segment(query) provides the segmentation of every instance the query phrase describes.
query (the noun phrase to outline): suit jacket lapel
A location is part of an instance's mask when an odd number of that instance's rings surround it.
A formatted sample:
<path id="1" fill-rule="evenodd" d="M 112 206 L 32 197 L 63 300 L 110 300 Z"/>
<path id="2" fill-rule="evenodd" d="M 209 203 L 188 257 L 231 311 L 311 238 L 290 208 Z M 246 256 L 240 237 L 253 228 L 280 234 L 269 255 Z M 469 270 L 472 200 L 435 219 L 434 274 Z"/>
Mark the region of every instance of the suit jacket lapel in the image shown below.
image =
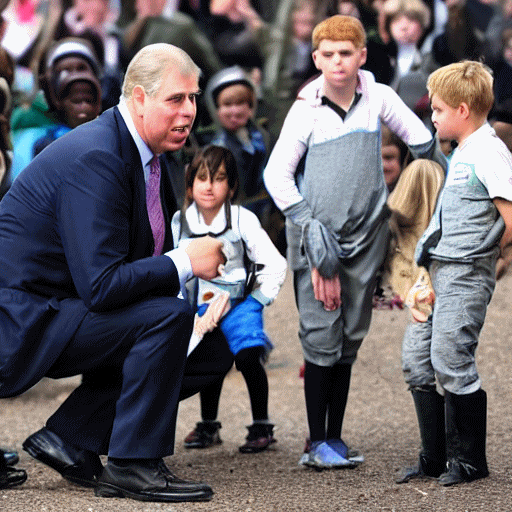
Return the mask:
<path id="1" fill-rule="evenodd" d="M 130 253 L 128 257 L 131 262 L 142 258 L 151 256 L 154 249 L 154 242 L 149 221 L 146 204 L 146 198 L 144 174 L 139 152 L 135 143 L 117 107 L 113 107 L 114 115 L 119 130 L 120 150 L 120 155 L 131 178 L 130 186 L 132 198 L 132 219 L 130 233 Z"/>

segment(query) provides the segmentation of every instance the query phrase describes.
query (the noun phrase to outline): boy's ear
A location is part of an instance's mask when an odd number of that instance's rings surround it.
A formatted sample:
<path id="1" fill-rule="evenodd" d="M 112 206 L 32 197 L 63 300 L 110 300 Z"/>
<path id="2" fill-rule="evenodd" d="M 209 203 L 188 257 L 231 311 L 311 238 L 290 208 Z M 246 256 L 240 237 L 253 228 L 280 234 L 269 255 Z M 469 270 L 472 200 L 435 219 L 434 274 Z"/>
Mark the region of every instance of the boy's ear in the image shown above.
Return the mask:
<path id="1" fill-rule="evenodd" d="M 318 53 L 318 49 L 317 49 L 312 52 L 313 63 L 314 62 L 316 68 L 321 71 L 321 70 L 318 64 L 317 63 Z"/>
<path id="2" fill-rule="evenodd" d="M 361 49 L 360 62 L 359 67 L 363 66 L 366 62 L 367 58 L 367 47 L 365 47 Z"/>
<path id="3" fill-rule="evenodd" d="M 462 102 L 457 109 L 458 114 L 459 114 L 462 119 L 467 119 L 470 115 L 471 112 L 469 107 L 467 103 L 463 102 Z"/>

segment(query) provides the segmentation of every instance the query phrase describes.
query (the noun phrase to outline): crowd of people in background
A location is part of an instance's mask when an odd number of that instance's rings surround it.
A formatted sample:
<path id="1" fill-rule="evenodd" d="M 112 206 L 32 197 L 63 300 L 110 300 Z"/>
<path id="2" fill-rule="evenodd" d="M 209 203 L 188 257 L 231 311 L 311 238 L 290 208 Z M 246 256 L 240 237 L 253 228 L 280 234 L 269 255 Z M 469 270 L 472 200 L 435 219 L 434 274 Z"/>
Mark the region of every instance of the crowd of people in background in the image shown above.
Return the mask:
<path id="1" fill-rule="evenodd" d="M 315 25 L 328 16 L 339 13 L 356 17 L 362 22 L 367 34 L 368 58 L 363 68 L 372 71 L 377 81 L 392 86 L 408 106 L 431 128 L 426 83 L 428 75 L 438 67 L 464 59 L 483 60 L 494 72 L 495 104 L 490 118 L 507 123 L 512 115 L 512 92 L 508 86 L 512 70 L 512 3 L 506 0 L 297 0 L 203 0 L 199 2 L 170 0 L 120 2 L 116 0 L 12 0 L 2 2 L 2 11 L 0 76 L 7 80 L 8 108 L 3 111 L 4 128 L 10 127 L 12 137 L 7 137 L 2 148 L 4 158 L 13 164 L 3 172 L 2 187 L 3 192 L 33 157 L 49 141 L 97 114 L 97 103 L 103 111 L 117 104 L 124 72 L 130 59 L 143 46 L 157 42 L 165 42 L 179 46 L 187 52 L 202 70 L 201 87 L 209 92 L 235 70 L 239 81 L 248 84 L 254 95 L 245 114 L 236 113 L 240 100 L 231 101 L 223 110 L 233 118 L 246 116 L 245 122 L 222 126 L 210 93 L 201 99 L 192 138 L 175 165 L 182 166 L 189 162 L 195 150 L 213 140 L 232 149 L 236 144 L 242 184 L 252 187 L 241 201 L 258 199 L 262 223 L 283 253 L 285 244 L 280 232 L 283 224 L 266 195 L 261 176 L 264 165 L 280 132 L 284 118 L 302 85 L 318 73 L 311 56 L 311 34 Z M 68 106 L 89 103 L 88 113 L 80 112 L 73 121 L 64 111 L 66 102 L 63 94 L 67 97 Z M 74 67 L 65 62 L 70 56 L 86 61 Z M 80 73 L 80 79 L 69 75 Z"/>
<path id="2" fill-rule="evenodd" d="M 430 162 L 412 162 L 414 157 L 433 158 L 435 141 L 449 160 L 455 144 L 450 138 L 436 140 L 428 86 L 429 76 L 441 67 L 464 60 L 481 61 L 493 72 L 494 103 L 488 118 L 510 151 L 512 145 L 512 0 L 128 0 L 0 0 L 0 199 L 32 160 L 55 140 L 118 104 L 127 67 L 141 49 L 155 43 L 168 43 L 184 50 L 201 70 L 197 114 L 186 145 L 159 157 L 172 187 L 175 202 L 168 211 L 182 210 L 173 221 L 189 226 L 174 241 L 219 229 L 214 236 L 235 232 L 238 244 L 247 224 L 266 232 L 263 238 L 274 263 L 278 262 L 276 282 L 267 302 L 241 293 L 234 304 L 256 305 L 254 316 L 261 319 L 261 309 L 276 297 L 287 270 L 283 256 L 288 248 L 301 315 L 301 339 L 305 353 L 306 399 L 310 432 L 301 464 L 317 468 L 356 466 L 365 458 L 340 440 L 352 366 L 372 315 L 367 310 L 378 274 L 393 284 L 393 273 L 381 266 L 387 251 L 388 224 L 384 214 L 388 195 L 395 214 L 390 223 L 395 245 L 401 245 L 401 262 L 386 260 L 391 269 L 413 267 L 415 243 L 429 223 L 444 174 Z M 342 268 L 344 300 L 358 304 L 344 325 L 328 320 L 341 304 L 318 301 L 315 279 L 328 281 L 323 256 L 315 266 L 294 242 L 303 241 L 306 223 L 315 244 L 324 229 L 296 207 L 303 203 L 289 199 L 289 190 L 305 178 L 309 203 L 332 200 L 312 169 L 326 153 L 318 154 L 313 140 L 300 138 L 311 128 L 300 126 L 318 101 L 324 73 L 328 73 L 328 57 L 318 52 L 315 60 L 312 55 L 322 40 L 346 41 L 325 36 L 312 42 L 315 27 L 337 14 L 354 18 L 363 25 L 366 42 L 356 49 L 364 54 L 357 84 L 381 102 L 366 122 L 380 140 L 372 142 L 371 161 L 352 162 L 354 173 L 368 173 L 361 166 L 369 162 L 376 182 L 381 186 L 381 158 L 385 184 L 374 198 L 368 198 L 368 213 L 359 234 L 380 233 L 375 239 L 354 240 L 346 255 L 358 255 L 362 246 L 368 258 Z M 274 443 L 273 425 L 267 415 L 268 385 L 263 363 L 272 346 L 262 328 L 257 342 L 230 350 L 248 385 L 253 421 L 241 452 L 256 453 Z M 220 443 L 218 409 L 222 378 L 212 392 L 201 394 L 201 420 L 185 441 L 187 448 L 202 448 Z M 209 180 L 212 187 L 218 172 L 224 188 L 211 222 L 193 224 L 198 212 L 207 220 L 193 191 Z M 193 158 L 212 145 L 226 148 L 230 157 L 207 171 Z M 407 292 L 419 276 L 412 272 L 402 295 L 396 294 L 388 301 L 375 294 L 372 303 L 403 306 Z M 321 98 L 343 119 L 361 98 L 354 85 L 347 97 L 346 110 L 332 107 L 332 97 Z M 416 186 L 429 191 L 428 200 L 409 219 L 412 195 Z M 324 140 L 330 163 L 345 150 L 332 133 Z M 16 454 L 9 452 L 12 486 L 21 483 L 27 477 L 12 468 Z M 371 259 L 372 280 L 357 284 L 353 276 L 368 268 Z M 296 235 L 286 234 L 285 216 L 301 228 Z M 408 108 L 380 88 L 378 83 L 390 86 Z M 343 355 L 338 345 L 339 332 L 329 329 L 345 329 Z M 337 223 L 339 210 L 326 214 L 326 222 Z M 230 182 L 230 160 L 239 172 L 235 182 Z M 236 227 L 230 218 L 241 215 L 244 226 Z M 245 247 L 239 243 L 238 258 L 242 267 Z M 321 122 L 312 116 L 311 124 L 322 133 Z M 326 335 L 317 340 L 320 318 Z M 260 262 L 254 248 L 248 247 L 255 263 Z M 386 116 L 394 131 L 380 125 Z M 360 195 L 345 202 L 361 203 Z M 393 132 L 401 132 L 408 147 Z M 297 107 L 298 94 L 304 101 Z M 401 287 L 391 284 L 394 293 Z"/>

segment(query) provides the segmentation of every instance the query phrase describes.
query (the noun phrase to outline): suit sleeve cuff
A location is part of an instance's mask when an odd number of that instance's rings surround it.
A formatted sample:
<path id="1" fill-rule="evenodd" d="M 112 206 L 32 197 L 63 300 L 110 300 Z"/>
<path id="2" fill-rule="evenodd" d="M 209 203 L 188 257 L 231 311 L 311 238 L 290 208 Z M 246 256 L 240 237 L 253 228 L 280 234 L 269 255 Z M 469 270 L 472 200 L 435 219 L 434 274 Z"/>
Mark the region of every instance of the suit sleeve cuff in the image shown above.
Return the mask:
<path id="1" fill-rule="evenodd" d="M 177 248 L 172 250 L 165 253 L 165 255 L 171 258 L 176 267 L 178 274 L 180 284 L 180 288 L 182 292 L 185 290 L 185 283 L 193 277 L 192 265 L 189 257 L 184 248 Z"/>

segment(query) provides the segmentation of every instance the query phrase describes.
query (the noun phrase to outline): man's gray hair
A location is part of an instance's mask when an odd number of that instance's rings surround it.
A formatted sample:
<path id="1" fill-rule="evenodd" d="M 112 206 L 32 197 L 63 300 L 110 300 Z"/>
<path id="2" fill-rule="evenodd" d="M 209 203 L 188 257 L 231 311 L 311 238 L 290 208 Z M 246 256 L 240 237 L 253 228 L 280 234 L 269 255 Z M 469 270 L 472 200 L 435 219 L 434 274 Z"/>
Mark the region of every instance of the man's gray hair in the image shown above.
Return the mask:
<path id="1" fill-rule="evenodd" d="M 135 55 L 129 64 L 125 74 L 122 90 L 122 94 L 125 99 L 129 99 L 131 97 L 134 87 L 138 85 L 142 87 L 148 96 L 154 96 L 160 88 L 165 71 L 172 66 L 176 68 L 183 77 L 195 76 L 199 78 L 201 74 L 200 68 L 196 65 L 188 54 L 178 47 L 164 43 L 158 43 L 145 46 Z"/>

